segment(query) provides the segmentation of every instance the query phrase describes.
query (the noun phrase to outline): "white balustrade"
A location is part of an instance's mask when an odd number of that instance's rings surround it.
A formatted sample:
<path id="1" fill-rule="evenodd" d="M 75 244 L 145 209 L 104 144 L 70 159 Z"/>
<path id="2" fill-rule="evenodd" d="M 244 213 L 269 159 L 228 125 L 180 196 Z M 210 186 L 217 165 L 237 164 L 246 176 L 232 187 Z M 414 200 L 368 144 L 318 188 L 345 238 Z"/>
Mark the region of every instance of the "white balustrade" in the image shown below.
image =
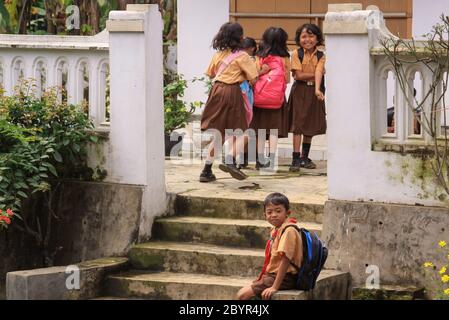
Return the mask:
<path id="1" fill-rule="evenodd" d="M 376 142 L 383 144 L 410 146 L 422 146 L 432 144 L 431 128 L 441 139 L 444 133 L 444 128 L 449 122 L 443 120 L 449 106 L 449 93 L 446 91 L 446 109 L 442 99 L 437 105 L 436 101 L 432 112 L 432 96 L 428 94 L 433 83 L 434 74 L 422 63 L 404 65 L 405 80 L 407 81 L 405 93 L 401 86 L 400 82 L 391 63 L 384 52 L 384 48 L 378 47 L 371 50 L 371 55 L 374 65 L 371 81 L 374 87 L 372 106 L 374 117 L 373 123 Z M 433 128 L 431 123 L 426 122 L 426 117 L 429 121 L 434 113 L 436 117 L 437 128 Z M 436 90 L 441 92 L 446 80 L 445 78 Z M 424 42 L 419 44 L 424 47 Z M 407 58 L 402 55 L 401 59 Z"/>
<path id="2" fill-rule="evenodd" d="M 22 79 L 35 81 L 37 95 L 41 96 L 42 92 L 51 87 L 57 87 L 66 91 L 67 102 L 76 104 L 87 103 L 90 116 L 98 130 L 108 130 L 109 122 L 106 116 L 106 106 L 107 78 L 109 74 L 109 33 L 105 31 L 95 36 L 55 36 L 25 35 L 0 35 L 0 84 L 9 96 Z"/>

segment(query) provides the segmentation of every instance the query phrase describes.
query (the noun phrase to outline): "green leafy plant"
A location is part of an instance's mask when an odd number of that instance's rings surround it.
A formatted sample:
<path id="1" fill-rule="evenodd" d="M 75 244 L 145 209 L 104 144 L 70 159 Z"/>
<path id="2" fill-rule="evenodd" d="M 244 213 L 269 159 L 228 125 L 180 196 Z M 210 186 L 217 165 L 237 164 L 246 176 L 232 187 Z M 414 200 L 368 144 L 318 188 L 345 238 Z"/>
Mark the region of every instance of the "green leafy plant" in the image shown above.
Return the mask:
<path id="1" fill-rule="evenodd" d="M 61 95 L 58 89 L 54 88 L 47 90 L 41 98 L 36 96 L 33 92 L 33 83 L 29 81 L 23 81 L 12 96 L 0 96 L 0 206 L 1 210 L 10 209 L 18 219 L 12 226 L 34 237 L 37 243 L 43 250 L 45 265 L 52 265 L 54 254 L 49 253 L 49 241 L 51 233 L 52 220 L 59 219 L 52 208 L 52 197 L 60 183 L 61 179 L 71 178 L 87 180 L 91 180 L 94 173 L 87 165 L 87 143 L 99 143 L 98 138 L 93 131 L 93 125 L 81 106 L 75 105 L 70 105 L 59 99 Z M 24 204 L 38 197 L 44 197 L 49 212 L 44 218 L 33 210 L 24 210 Z M 10 224 L 6 217 L 1 220 L 3 229 Z"/>
<path id="2" fill-rule="evenodd" d="M 184 128 L 190 120 L 192 115 L 197 108 L 202 106 L 202 103 L 197 101 L 189 103 L 189 104 L 182 100 L 184 96 L 185 90 L 187 87 L 187 80 L 184 79 L 182 75 L 174 74 L 166 77 L 166 84 L 164 87 L 164 103 L 165 119 L 164 123 L 165 133 L 169 134 L 177 129 Z"/>

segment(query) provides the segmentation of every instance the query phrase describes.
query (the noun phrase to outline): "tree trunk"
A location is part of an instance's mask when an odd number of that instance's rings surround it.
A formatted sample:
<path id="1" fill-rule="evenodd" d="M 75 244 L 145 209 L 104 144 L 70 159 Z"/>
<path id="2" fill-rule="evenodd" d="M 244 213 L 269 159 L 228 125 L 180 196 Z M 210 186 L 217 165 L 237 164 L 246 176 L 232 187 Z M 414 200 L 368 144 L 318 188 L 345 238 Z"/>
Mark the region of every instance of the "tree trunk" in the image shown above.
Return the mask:
<path id="1" fill-rule="evenodd" d="M 53 16 L 55 12 L 55 1 L 53 0 L 49 0 L 44 2 L 45 4 L 46 15 L 47 31 L 48 34 L 56 34 L 56 27 L 54 23 Z"/>
<path id="2" fill-rule="evenodd" d="M 119 10 L 126 10 L 126 5 L 129 4 L 134 4 L 135 2 L 135 0 L 119 0 L 118 3 Z"/>
<path id="3" fill-rule="evenodd" d="M 100 11 L 99 7 L 98 2 L 97 0 L 90 0 L 90 11 L 89 9 L 90 15 L 90 24 L 92 28 L 92 35 L 98 34 L 100 31 Z"/>
<path id="4" fill-rule="evenodd" d="M 18 33 L 21 34 L 26 34 L 27 32 L 27 27 L 30 19 L 31 9 L 31 1 L 29 0 L 23 0 L 20 5 L 17 6 L 18 11 L 19 15 L 19 28 Z"/>

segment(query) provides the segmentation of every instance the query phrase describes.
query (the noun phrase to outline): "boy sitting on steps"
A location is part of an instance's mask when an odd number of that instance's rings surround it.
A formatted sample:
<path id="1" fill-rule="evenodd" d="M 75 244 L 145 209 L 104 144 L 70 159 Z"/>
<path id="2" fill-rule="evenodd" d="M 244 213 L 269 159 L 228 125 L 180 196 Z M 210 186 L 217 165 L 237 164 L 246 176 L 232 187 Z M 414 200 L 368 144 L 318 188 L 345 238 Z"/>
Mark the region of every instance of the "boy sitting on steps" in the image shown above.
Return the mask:
<path id="1" fill-rule="evenodd" d="M 297 266 L 301 266 L 303 257 L 302 239 L 298 231 L 294 227 L 287 228 L 285 227 L 297 223 L 296 219 L 288 218 L 291 213 L 289 206 L 289 200 L 285 195 L 278 193 L 274 193 L 267 196 L 264 202 L 264 214 L 266 219 L 273 227 L 265 251 L 265 260 L 263 268 L 259 278 L 250 285 L 241 289 L 237 295 L 237 299 L 242 300 L 248 300 L 256 296 L 260 296 L 265 300 L 271 299 L 272 295 L 280 290 L 288 290 L 295 289 L 297 278 L 297 271 L 291 262 Z"/>

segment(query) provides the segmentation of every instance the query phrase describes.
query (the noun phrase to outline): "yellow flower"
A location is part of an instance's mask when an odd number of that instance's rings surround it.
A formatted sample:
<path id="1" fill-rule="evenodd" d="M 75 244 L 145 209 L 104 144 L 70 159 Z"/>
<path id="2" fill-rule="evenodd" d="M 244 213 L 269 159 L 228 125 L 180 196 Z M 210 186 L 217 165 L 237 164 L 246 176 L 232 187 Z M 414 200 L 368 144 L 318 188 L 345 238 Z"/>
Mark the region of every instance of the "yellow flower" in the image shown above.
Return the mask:
<path id="1" fill-rule="evenodd" d="M 425 262 L 424 264 L 424 268 L 428 268 L 433 267 L 433 263 L 429 262 Z"/>
<path id="2" fill-rule="evenodd" d="M 440 241 L 438 245 L 442 248 L 446 247 L 447 243 L 444 241 Z"/>
<path id="3" fill-rule="evenodd" d="M 439 272 L 441 274 L 439 275 L 444 275 L 445 274 L 447 270 L 446 266 L 445 266 L 441 268 Z"/>
<path id="4" fill-rule="evenodd" d="M 449 276 L 447 275 L 445 275 L 441 277 L 441 281 L 444 283 L 448 283 L 449 281 Z"/>
<path id="5" fill-rule="evenodd" d="M 447 295 L 449 295 L 449 289 L 445 289 L 447 290 L 444 290 L 444 294 Z"/>

